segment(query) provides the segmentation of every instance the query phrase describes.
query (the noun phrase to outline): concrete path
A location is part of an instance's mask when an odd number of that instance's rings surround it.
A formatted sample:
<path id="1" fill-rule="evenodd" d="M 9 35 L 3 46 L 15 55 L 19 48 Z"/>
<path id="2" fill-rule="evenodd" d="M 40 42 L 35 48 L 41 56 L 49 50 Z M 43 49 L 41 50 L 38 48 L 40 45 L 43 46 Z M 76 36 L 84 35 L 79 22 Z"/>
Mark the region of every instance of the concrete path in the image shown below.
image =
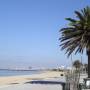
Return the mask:
<path id="1" fill-rule="evenodd" d="M 3 87 L 0 88 L 0 90 L 62 90 L 62 86 L 60 85 L 48 85 L 34 84 L 17 84 L 19 85 L 14 85 Z"/>

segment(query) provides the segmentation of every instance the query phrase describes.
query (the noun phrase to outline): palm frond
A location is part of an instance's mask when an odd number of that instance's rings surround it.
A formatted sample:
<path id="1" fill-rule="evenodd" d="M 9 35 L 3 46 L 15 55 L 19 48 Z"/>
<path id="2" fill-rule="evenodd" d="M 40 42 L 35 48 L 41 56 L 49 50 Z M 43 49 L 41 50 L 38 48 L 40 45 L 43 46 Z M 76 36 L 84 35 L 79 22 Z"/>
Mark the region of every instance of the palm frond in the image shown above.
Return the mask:
<path id="1" fill-rule="evenodd" d="M 75 14 L 78 16 L 76 16 L 79 20 L 84 21 L 84 17 L 83 17 L 82 13 L 81 13 L 77 11 L 75 11 Z"/>
<path id="2" fill-rule="evenodd" d="M 74 52 L 75 52 L 75 54 L 79 52 L 79 53 L 83 53 L 84 48 L 90 48 L 90 7 L 87 7 L 85 8 L 79 12 L 80 11 L 75 11 L 75 12 L 77 19 L 67 18 L 65 19 L 68 20 L 70 24 L 68 24 L 70 25 L 66 27 L 61 29 L 60 32 L 62 34 L 60 38 L 59 39 L 61 43 L 60 46 L 61 46 L 61 50 L 64 50 L 65 49 L 67 54 L 68 54 L 69 57 L 71 53 Z"/>

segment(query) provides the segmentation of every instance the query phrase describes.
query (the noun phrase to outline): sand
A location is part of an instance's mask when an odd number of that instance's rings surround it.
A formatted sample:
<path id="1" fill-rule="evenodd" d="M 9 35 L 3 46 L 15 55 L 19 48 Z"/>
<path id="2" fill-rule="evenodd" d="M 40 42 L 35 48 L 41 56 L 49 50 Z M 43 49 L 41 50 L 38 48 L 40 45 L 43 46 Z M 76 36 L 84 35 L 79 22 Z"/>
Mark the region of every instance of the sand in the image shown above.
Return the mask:
<path id="1" fill-rule="evenodd" d="M 63 87 L 60 85 L 47 85 L 33 84 L 24 84 L 27 82 L 35 80 L 43 80 L 56 81 L 54 80 L 58 81 L 60 77 L 62 80 L 62 81 L 65 80 L 65 77 L 60 75 L 65 73 L 64 72 L 56 71 L 45 71 L 45 72 L 38 74 L 29 75 L 15 76 L 1 77 L 0 78 L 0 90 L 63 90 L 61 88 Z"/>

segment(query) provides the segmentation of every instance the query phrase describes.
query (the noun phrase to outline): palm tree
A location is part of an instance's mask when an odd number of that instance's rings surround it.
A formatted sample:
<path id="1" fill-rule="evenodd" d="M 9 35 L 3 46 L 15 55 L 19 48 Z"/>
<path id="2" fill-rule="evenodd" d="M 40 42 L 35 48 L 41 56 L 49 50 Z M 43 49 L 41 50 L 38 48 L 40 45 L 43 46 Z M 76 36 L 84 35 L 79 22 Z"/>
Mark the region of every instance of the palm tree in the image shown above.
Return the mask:
<path id="1" fill-rule="evenodd" d="M 75 54 L 79 52 L 79 53 L 83 53 L 83 52 L 85 49 L 88 57 L 88 78 L 90 78 L 90 7 L 87 6 L 87 7 L 83 9 L 80 11 L 75 11 L 76 17 L 75 19 L 70 18 L 66 18 L 66 20 L 68 20 L 70 22 L 69 25 L 64 28 L 63 27 L 60 31 L 62 35 L 61 34 L 61 38 L 59 38 L 59 39 L 61 43 L 60 46 L 63 48 L 61 48 L 62 50 L 65 49 L 67 54 L 68 54 L 69 57 L 71 54 L 71 53 L 75 52 Z"/>
<path id="2" fill-rule="evenodd" d="M 88 64 L 84 64 L 84 72 L 85 70 L 87 74 L 88 72 Z"/>
<path id="3" fill-rule="evenodd" d="M 76 69 L 76 71 L 80 69 L 82 64 L 79 60 L 75 60 L 73 63 L 73 65 Z"/>

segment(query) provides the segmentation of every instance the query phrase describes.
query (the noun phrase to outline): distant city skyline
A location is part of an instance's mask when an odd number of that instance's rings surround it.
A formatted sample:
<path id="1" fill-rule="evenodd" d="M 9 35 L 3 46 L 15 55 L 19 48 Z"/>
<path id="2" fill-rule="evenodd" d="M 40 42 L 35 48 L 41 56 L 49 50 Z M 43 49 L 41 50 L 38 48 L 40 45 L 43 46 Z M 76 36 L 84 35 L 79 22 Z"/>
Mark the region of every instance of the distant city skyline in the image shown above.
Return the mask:
<path id="1" fill-rule="evenodd" d="M 60 44 L 59 40 L 58 40 L 60 36 L 59 30 L 63 27 L 69 23 L 64 19 L 67 17 L 75 17 L 74 12 L 76 10 L 80 10 L 85 7 L 88 6 L 90 6 L 90 1 L 88 0 L 3 0 L 1 1 L 0 2 L 0 67 L 7 67 L 22 66 L 41 67 L 57 67 L 61 65 L 67 66 L 71 65 L 71 58 L 67 58 L 67 55 L 65 55 L 65 51 L 61 51 L 59 46 Z M 80 59 L 81 59 L 81 54 L 77 54 L 75 57 L 75 55 L 71 55 L 73 56 L 73 60 Z M 83 56 L 82 55 L 83 61 L 83 62 L 87 62 L 87 58 L 85 52 Z"/>

